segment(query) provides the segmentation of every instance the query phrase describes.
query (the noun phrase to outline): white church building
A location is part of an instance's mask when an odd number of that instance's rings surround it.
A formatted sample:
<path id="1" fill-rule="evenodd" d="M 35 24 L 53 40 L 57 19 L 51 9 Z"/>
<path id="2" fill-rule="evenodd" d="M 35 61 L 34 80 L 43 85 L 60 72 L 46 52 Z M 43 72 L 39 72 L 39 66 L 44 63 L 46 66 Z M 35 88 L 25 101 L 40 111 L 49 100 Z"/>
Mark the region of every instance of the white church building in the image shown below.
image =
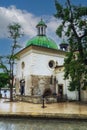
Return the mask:
<path id="1" fill-rule="evenodd" d="M 62 48 L 65 46 L 62 46 L 59 50 L 57 44 L 51 39 L 46 36 L 46 31 L 47 25 L 43 22 L 42 18 L 41 21 L 36 25 L 37 31 L 37 36 L 36 36 L 28 41 L 25 48 L 18 52 L 17 55 L 19 59 L 18 59 L 17 63 L 16 82 L 16 93 L 19 99 L 20 97 L 22 101 L 23 100 L 27 100 L 31 102 L 37 102 L 36 100 L 38 97 L 38 100 L 42 98 L 40 97 L 45 94 L 52 95 L 56 95 L 63 99 L 66 98 L 69 100 L 78 100 L 77 91 L 71 92 L 68 90 L 68 86 L 69 80 L 64 80 L 64 69 L 63 65 L 65 56 L 66 54 L 66 50 L 67 48 Z M 34 100 L 34 101 L 31 100 L 32 96 Z M 62 49 L 66 49 L 64 50 Z"/>

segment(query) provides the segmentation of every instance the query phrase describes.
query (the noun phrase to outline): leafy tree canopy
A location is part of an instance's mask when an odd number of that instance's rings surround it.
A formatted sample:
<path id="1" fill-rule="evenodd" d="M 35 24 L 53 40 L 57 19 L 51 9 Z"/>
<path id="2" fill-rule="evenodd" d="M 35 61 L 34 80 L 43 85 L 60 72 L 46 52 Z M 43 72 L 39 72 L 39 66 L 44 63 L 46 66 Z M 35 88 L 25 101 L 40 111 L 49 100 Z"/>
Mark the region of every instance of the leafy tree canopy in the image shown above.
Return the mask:
<path id="1" fill-rule="evenodd" d="M 8 84 L 9 78 L 7 73 L 0 73 L 0 88 L 4 87 Z"/>
<path id="2" fill-rule="evenodd" d="M 80 96 L 81 92 L 80 94 L 81 87 L 82 89 L 86 89 L 87 85 L 87 7 L 85 6 L 80 6 L 82 5 L 76 6 L 77 5 L 72 5 L 70 0 L 66 0 L 66 3 L 64 5 L 60 4 L 57 0 L 55 2 L 56 12 L 55 16 L 57 19 L 61 19 L 61 23 L 58 27 L 56 31 L 56 34 L 61 38 L 65 36 L 66 39 L 65 40 L 69 45 L 69 52 L 67 52 L 67 54 L 64 65 L 65 67 L 65 78 L 68 79 L 70 78 L 69 90 L 74 91 L 74 90 L 78 90 L 79 94 L 79 101 L 81 97 Z"/>

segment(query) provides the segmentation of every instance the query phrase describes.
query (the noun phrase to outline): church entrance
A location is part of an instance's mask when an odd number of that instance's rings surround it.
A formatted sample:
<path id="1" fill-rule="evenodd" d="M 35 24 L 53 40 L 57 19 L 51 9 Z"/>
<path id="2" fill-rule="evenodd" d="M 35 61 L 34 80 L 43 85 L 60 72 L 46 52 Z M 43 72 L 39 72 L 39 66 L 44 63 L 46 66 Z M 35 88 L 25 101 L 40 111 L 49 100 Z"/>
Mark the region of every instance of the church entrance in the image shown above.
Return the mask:
<path id="1" fill-rule="evenodd" d="M 63 86 L 64 85 L 60 84 L 58 86 L 58 94 L 59 94 L 62 99 L 63 97 Z"/>
<path id="2" fill-rule="evenodd" d="M 63 97 L 63 84 L 59 84 L 58 87 L 58 91 L 57 98 L 57 102 L 60 101 L 62 101 Z"/>

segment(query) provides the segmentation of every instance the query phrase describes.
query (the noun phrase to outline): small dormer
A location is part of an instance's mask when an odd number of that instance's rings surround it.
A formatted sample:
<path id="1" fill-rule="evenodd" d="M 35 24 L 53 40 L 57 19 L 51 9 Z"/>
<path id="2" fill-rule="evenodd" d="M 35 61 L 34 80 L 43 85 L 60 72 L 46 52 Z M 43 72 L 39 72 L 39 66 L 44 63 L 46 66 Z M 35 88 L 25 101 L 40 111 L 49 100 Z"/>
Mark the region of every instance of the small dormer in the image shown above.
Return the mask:
<path id="1" fill-rule="evenodd" d="M 68 45 L 63 39 L 63 41 L 60 45 L 60 49 L 64 51 L 68 51 Z"/>

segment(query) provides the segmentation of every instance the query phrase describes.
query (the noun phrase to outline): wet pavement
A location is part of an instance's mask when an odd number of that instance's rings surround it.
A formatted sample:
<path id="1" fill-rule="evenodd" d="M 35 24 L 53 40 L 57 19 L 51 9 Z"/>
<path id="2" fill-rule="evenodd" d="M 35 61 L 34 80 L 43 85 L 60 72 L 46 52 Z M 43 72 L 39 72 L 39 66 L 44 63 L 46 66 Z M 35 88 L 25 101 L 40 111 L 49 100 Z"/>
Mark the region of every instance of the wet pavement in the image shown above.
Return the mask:
<path id="1" fill-rule="evenodd" d="M 10 116 L 15 117 L 13 116 L 26 117 L 38 117 L 42 118 L 40 117 L 47 118 L 62 118 L 66 119 L 64 118 L 71 119 L 87 119 L 87 105 L 86 103 L 70 102 L 63 102 L 57 103 L 45 104 L 46 107 L 44 108 L 42 108 L 42 104 L 35 104 L 24 102 L 11 102 L 7 99 L 0 99 L 0 117 L 3 116 Z"/>

